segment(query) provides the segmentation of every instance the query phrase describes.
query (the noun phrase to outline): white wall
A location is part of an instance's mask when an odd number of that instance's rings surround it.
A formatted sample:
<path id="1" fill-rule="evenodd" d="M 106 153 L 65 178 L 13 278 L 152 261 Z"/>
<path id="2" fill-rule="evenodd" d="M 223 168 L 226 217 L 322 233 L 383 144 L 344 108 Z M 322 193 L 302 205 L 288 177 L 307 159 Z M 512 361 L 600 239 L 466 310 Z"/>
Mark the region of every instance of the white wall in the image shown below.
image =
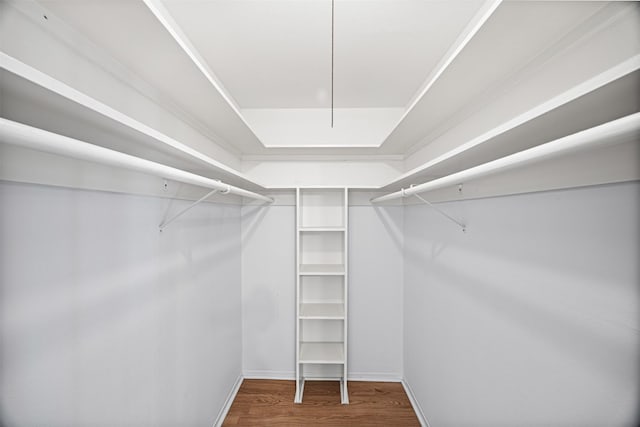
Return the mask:
<path id="1" fill-rule="evenodd" d="M 0 192 L 0 425 L 86 426 L 91 425 L 212 425 L 240 373 L 240 245 L 239 206 L 201 204 L 160 233 L 157 227 L 170 200 L 165 199 L 2 182 Z M 187 202 L 173 202 L 172 212 Z"/>
<path id="2" fill-rule="evenodd" d="M 398 380 L 402 378 L 402 359 L 403 337 L 402 333 L 403 285 L 403 208 L 399 206 L 361 206 L 349 207 L 349 327 L 348 368 L 350 378 Z"/>
<path id="3" fill-rule="evenodd" d="M 242 211 L 242 322 L 243 356 L 243 372 L 246 377 L 258 377 L 295 378 L 295 211 L 295 206 L 290 203 L 280 206 L 276 200 L 276 205 L 264 207 L 256 206 L 243 206 Z"/>
<path id="4" fill-rule="evenodd" d="M 638 328 L 640 275 L 637 261 L 639 252 L 640 184 L 636 182 L 578 189 L 440 204 L 440 208 L 468 223 L 467 234 L 426 206 L 405 206 L 405 245 L 404 336 L 405 376 L 431 426 L 468 426 L 558 425 L 601 426 L 636 425 L 638 418 L 640 341 Z"/>
<path id="5" fill-rule="evenodd" d="M 295 378 L 295 214 L 294 197 L 290 195 L 270 207 L 246 206 L 242 208 L 242 294 L 243 316 L 243 373 L 250 377 Z M 354 379 L 401 379 L 402 368 L 402 206 L 376 208 L 369 206 L 351 206 L 349 210 L 349 269 L 349 376 Z"/>
<path id="6" fill-rule="evenodd" d="M 392 180 L 397 178 L 402 169 L 402 160 L 363 160 L 329 159 L 321 160 L 267 160 L 262 158 L 258 160 L 242 160 L 242 173 L 259 183 L 267 188 L 290 188 L 294 186 L 327 186 L 361 188 L 375 188 L 385 185 Z"/>

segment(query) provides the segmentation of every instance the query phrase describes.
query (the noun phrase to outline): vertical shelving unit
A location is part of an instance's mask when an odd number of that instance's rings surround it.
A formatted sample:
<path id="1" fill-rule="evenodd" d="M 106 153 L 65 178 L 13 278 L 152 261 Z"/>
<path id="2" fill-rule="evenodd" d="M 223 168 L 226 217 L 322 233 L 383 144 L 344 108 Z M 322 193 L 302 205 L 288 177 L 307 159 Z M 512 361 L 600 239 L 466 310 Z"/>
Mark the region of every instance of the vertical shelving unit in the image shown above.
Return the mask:
<path id="1" fill-rule="evenodd" d="M 348 253 L 348 190 L 344 188 L 297 188 L 296 193 L 296 244 L 297 248 L 296 271 L 296 391 L 294 403 L 302 403 L 305 381 L 316 380 L 333 380 L 340 381 L 341 403 L 348 404 L 347 373 L 347 342 Z"/>

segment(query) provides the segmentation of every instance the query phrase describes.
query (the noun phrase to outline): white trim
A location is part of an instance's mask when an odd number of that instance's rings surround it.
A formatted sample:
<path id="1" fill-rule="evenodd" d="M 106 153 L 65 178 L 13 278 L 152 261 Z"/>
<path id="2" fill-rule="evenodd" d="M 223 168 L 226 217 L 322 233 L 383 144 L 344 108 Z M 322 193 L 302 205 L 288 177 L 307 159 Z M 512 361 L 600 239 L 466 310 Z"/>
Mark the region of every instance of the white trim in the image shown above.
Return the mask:
<path id="1" fill-rule="evenodd" d="M 241 385 L 244 379 L 242 375 L 239 375 L 231 390 L 226 399 L 223 407 L 219 413 L 213 425 L 215 427 L 220 427 L 223 423 L 233 403 Z"/>
<path id="2" fill-rule="evenodd" d="M 347 374 L 347 381 L 382 382 L 402 382 L 402 376 L 398 373 L 359 372 L 355 372 Z M 257 370 L 245 370 L 243 373 L 243 378 L 248 379 L 258 379 L 281 380 L 295 380 L 295 371 L 289 371 Z"/>
<path id="3" fill-rule="evenodd" d="M 350 185 L 346 186 L 349 190 L 379 192 L 384 193 L 381 186 L 377 185 L 370 186 L 358 185 Z M 295 189 L 295 186 L 293 187 L 274 185 L 276 186 L 263 186 L 263 188 L 268 191 L 287 191 Z M 336 186 L 326 187 L 327 188 L 337 188 Z M 312 187 L 315 188 L 324 188 L 322 187 Z M 311 187 L 304 187 L 307 188 L 313 188 Z M 292 206 L 287 204 L 286 206 Z M 349 205 L 352 206 L 357 206 L 355 205 Z"/>
<path id="4" fill-rule="evenodd" d="M 367 372 L 352 372 L 347 375 L 349 381 L 377 382 L 402 382 L 402 375 L 398 373 L 389 373 Z"/>
<path id="5" fill-rule="evenodd" d="M 345 188 L 352 188 L 350 187 L 341 186 L 321 185 L 311 185 L 309 186 L 298 186 L 295 188 L 304 189 L 324 189 L 339 190 Z"/>
<path id="6" fill-rule="evenodd" d="M 334 161 L 339 162 L 350 161 L 373 162 L 396 161 L 404 161 L 404 154 L 344 154 L 346 155 L 335 154 L 252 154 L 241 155 L 241 161 L 267 162 L 272 161 Z"/>
<path id="7" fill-rule="evenodd" d="M 263 144 L 265 148 L 272 149 L 289 149 L 287 148 L 296 149 L 306 148 L 313 149 L 377 149 L 381 147 L 382 143 L 380 144 L 353 144 L 349 145 L 339 144 L 323 144 L 295 145 Z"/>
<path id="8" fill-rule="evenodd" d="M 295 371 L 283 371 L 261 370 L 244 370 L 243 375 L 244 379 L 254 379 L 277 380 L 290 380 L 295 381 Z"/>
<path id="9" fill-rule="evenodd" d="M 415 413 L 422 427 L 430 427 L 428 420 L 424 414 L 420 405 L 415 397 L 411 388 L 405 379 L 400 380 L 401 384 L 402 384 L 406 394 L 408 397 Z"/>

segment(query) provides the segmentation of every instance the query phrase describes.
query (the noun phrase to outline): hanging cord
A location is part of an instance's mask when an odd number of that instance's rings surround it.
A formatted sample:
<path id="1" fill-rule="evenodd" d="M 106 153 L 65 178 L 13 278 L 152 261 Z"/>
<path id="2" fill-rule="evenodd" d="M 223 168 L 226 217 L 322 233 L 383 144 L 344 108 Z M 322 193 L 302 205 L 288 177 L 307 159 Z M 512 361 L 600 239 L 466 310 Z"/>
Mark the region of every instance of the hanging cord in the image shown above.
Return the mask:
<path id="1" fill-rule="evenodd" d="M 334 14 L 335 0 L 332 0 L 331 5 L 331 128 L 335 127 L 334 126 Z"/>

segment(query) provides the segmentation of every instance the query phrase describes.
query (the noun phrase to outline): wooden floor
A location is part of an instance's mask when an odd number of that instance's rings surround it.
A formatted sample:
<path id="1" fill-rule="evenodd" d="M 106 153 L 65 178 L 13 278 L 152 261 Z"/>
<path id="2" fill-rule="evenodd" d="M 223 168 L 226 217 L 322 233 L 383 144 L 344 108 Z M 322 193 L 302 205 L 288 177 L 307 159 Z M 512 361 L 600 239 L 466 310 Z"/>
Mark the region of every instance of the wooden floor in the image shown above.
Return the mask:
<path id="1" fill-rule="evenodd" d="M 344 406 L 340 402 L 339 381 L 309 381 L 305 383 L 303 404 L 294 404 L 295 381 L 265 380 L 245 380 L 244 380 L 222 426 L 392 426 L 416 426 L 420 425 L 401 383 L 383 382 L 364 382 L 350 381 L 348 385 L 350 404 Z"/>

